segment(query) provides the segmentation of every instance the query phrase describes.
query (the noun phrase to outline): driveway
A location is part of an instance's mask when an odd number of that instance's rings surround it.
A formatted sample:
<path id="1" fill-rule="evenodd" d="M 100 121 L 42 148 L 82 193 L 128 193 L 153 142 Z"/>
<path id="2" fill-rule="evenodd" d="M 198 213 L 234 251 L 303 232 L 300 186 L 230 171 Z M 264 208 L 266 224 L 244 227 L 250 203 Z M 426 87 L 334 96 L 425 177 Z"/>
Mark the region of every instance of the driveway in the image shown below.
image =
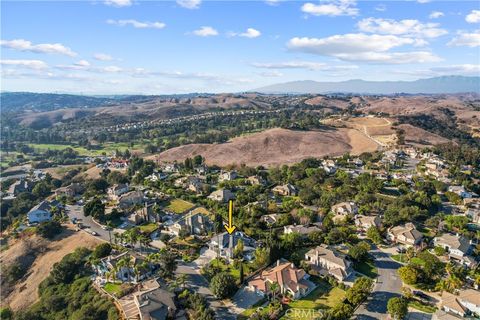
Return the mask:
<path id="1" fill-rule="evenodd" d="M 180 260 L 177 267 L 176 274 L 188 274 L 188 286 L 200 294 L 206 299 L 209 304 L 210 308 L 214 311 L 217 319 L 228 320 L 235 320 L 238 316 L 232 312 L 234 308 L 230 302 L 228 305 L 217 299 L 210 290 L 208 281 L 200 274 L 200 266 L 195 262 L 187 263 Z"/>
<path id="2" fill-rule="evenodd" d="M 355 319 L 361 320 L 388 319 L 387 304 L 389 299 L 401 295 L 402 282 L 397 273 L 397 269 L 403 266 L 390 258 L 391 254 L 392 253 L 384 252 L 377 248 L 376 248 L 370 252 L 373 256 L 375 265 L 378 270 L 378 276 L 372 293 L 366 302 L 357 309 L 355 313 Z"/>
<path id="3" fill-rule="evenodd" d="M 109 240 L 109 232 L 101 228 L 99 224 L 94 221 L 91 216 L 84 216 L 83 206 L 77 205 L 66 205 L 65 211 L 69 218 L 70 219 L 75 218 L 81 220 L 86 230 L 90 229 L 98 234 L 96 237 L 108 242 Z M 113 233 L 121 231 L 116 229 L 111 231 L 112 239 L 113 242 Z"/>

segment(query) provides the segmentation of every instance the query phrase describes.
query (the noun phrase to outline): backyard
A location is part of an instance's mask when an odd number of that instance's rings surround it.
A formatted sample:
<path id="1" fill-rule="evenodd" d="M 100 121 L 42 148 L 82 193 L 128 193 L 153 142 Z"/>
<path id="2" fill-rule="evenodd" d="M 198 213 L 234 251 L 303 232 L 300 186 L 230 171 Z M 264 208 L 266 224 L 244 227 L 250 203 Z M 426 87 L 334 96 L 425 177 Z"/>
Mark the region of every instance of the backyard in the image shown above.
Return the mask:
<path id="1" fill-rule="evenodd" d="M 177 214 L 181 214 L 185 212 L 194 207 L 194 206 L 195 205 L 190 202 L 185 201 L 181 199 L 174 199 L 170 201 L 166 207 L 166 209 L 173 212 Z"/>

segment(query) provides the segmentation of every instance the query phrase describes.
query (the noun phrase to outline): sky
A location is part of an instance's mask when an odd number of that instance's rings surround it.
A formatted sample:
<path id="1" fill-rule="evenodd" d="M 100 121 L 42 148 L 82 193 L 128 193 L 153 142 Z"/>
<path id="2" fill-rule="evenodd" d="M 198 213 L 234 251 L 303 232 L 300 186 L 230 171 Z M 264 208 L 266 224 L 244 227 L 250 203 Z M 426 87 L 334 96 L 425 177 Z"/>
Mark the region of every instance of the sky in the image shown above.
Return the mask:
<path id="1" fill-rule="evenodd" d="M 189 0 L 167 1 L 105 0 L 77 1 L 8 1 L 1 0 L 1 61 L 1 91 L 22 91 L 97 94 L 165 94 L 199 92 L 240 92 L 272 84 L 299 80 L 336 81 L 359 79 L 378 81 L 410 80 L 447 75 L 480 76 L 480 1 L 437 1 L 433 0 L 385 1 L 326 0 L 322 1 L 223 1 Z"/>

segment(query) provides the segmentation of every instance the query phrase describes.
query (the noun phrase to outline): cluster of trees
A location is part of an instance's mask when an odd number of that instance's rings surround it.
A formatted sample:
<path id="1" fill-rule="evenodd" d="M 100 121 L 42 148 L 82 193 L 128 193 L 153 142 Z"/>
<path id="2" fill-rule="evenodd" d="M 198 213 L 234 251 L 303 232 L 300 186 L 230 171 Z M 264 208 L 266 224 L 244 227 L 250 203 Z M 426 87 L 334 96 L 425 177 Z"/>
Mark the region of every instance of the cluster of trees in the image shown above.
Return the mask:
<path id="1" fill-rule="evenodd" d="M 90 254 L 89 250 L 85 248 L 78 248 L 72 253 L 67 255 L 59 262 L 54 265 L 49 277 L 42 282 L 39 287 L 39 301 L 25 310 L 20 311 L 14 315 L 14 320 L 37 320 L 60 319 L 85 320 L 114 320 L 119 319 L 120 315 L 112 302 L 102 296 L 93 288 L 88 275 L 89 270 L 86 265 L 87 258 Z"/>
<path id="2" fill-rule="evenodd" d="M 407 251 L 406 257 L 409 262 L 408 264 L 398 269 L 398 273 L 402 280 L 405 284 L 431 287 L 435 287 L 436 283 L 442 278 L 445 268 L 444 264 L 434 255 L 426 251 L 420 251 L 415 257 L 413 251 Z"/>
<path id="3" fill-rule="evenodd" d="M 206 299 L 199 294 L 191 292 L 187 290 L 185 290 L 178 296 L 180 305 L 186 309 L 190 319 L 207 320 L 214 320 L 215 316 L 214 312 L 209 308 Z"/>

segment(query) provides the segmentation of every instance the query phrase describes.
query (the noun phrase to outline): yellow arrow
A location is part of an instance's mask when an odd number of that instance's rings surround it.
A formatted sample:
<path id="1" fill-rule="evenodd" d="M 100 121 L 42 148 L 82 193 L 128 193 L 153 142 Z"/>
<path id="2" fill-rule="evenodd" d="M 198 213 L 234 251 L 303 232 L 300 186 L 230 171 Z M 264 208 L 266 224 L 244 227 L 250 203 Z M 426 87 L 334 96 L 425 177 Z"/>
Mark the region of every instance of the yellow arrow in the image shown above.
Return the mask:
<path id="1" fill-rule="evenodd" d="M 233 206 L 233 201 L 231 200 L 229 200 L 229 209 L 228 216 L 229 222 L 228 220 L 228 225 L 224 225 L 224 226 L 226 230 L 229 234 L 232 234 L 236 228 L 236 226 L 232 225 Z"/>

